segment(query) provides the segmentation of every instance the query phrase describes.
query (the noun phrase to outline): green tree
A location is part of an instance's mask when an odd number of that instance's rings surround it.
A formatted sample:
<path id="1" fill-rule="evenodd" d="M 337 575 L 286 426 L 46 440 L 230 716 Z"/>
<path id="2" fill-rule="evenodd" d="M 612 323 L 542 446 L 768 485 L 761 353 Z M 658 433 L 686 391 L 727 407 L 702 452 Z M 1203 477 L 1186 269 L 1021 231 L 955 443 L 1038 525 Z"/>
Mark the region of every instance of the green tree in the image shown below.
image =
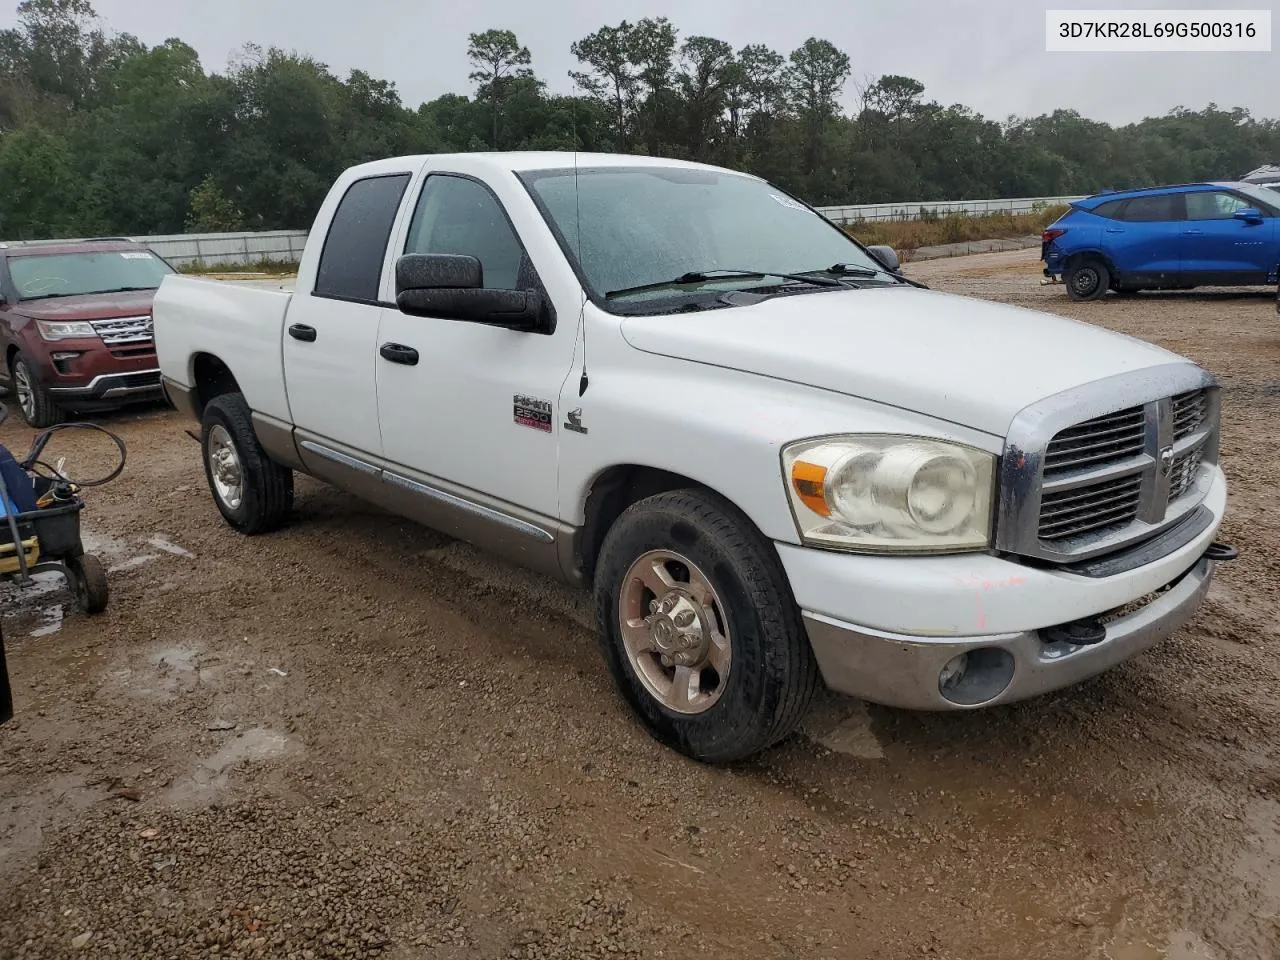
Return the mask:
<path id="1" fill-rule="evenodd" d="M 492 147 L 496 150 L 499 145 L 499 118 L 504 103 L 510 96 L 512 81 L 533 77 L 529 48 L 520 45 L 515 34 L 508 30 L 491 29 L 480 33 L 470 34 L 467 55 L 474 68 L 468 78 L 477 84 L 477 99 L 489 102 L 492 115 Z"/>
<path id="2" fill-rule="evenodd" d="M 223 191 L 212 174 L 208 174 L 195 189 L 191 191 L 185 225 L 188 232 L 234 232 L 244 228 L 244 216 L 234 203 Z"/>
<path id="3" fill-rule="evenodd" d="M 72 166 L 68 145 L 61 136 L 36 126 L 31 126 L 0 138 L 0 238 L 11 240 L 35 239 L 65 235 L 76 231 L 74 215 L 81 194 Z"/>

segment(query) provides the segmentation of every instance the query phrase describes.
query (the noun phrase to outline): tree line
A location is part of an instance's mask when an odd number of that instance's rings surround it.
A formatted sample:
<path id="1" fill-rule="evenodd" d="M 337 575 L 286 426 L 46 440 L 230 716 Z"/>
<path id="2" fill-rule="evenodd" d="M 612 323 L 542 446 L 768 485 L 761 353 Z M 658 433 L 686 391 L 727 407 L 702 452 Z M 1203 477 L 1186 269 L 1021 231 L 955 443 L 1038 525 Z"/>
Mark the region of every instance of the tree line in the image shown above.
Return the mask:
<path id="1" fill-rule="evenodd" d="M 88 0 L 23 0 L 14 29 L 0 32 L 0 239 L 307 227 L 335 176 L 352 164 L 388 155 L 497 149 L 619 151 L 706 161 L 760 174 L 813 204 L 1078 194 L 1137 185 L 1232 177 L 1280 156 L 1280 120 L 1255 118 L 1245 109 L 1178 110 L 1119 127 L 1092 121 L 1071 110 L 1001 121 L 927 97 L 923 84 L 906 76 L 856 77 L 849 55 L 816 36 L 787 54 L 758 43 L 736 48 L 712 36 L 682 36 L 667 18 L 647 18 L 606 26 L 571 44 L 573 94 L 553 94 L 535 71 L 530 52 L 510 30 L 492 29 L 469 35 L 470 88 L 410 108 L 393 84 L 356 69 L 341 78 L 309 55 L 246 44 L 221 73 L 206 71 L 193 48 L 176 38 L 150 48 L 131 35 L 107 30 Z M 852 84 L 857 108 L 846 115 L 840 101 Z"/>

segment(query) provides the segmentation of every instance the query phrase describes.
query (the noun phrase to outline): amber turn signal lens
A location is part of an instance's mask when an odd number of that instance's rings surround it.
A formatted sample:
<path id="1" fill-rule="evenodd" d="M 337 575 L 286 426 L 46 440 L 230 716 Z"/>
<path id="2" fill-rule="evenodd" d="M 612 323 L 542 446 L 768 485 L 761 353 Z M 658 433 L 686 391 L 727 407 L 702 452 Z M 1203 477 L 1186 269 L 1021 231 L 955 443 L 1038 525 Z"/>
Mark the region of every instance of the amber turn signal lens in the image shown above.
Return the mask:
<path id="1" fill-rule="evenodd" d="M 796 461 L 792 467 L 792 484 L 801 501 L 811 510 L 824 517 L 830 517 L 830 509 L 827 504 L 824 489 L 825 480 L 827 471 L 825 467 L 803 461 Z"/>

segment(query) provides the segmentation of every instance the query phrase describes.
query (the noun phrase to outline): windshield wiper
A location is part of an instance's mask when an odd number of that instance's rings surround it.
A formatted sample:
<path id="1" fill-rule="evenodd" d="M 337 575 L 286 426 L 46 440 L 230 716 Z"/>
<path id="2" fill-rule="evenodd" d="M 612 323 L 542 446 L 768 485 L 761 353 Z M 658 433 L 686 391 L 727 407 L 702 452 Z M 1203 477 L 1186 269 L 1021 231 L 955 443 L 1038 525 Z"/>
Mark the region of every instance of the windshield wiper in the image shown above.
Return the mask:
<path id="1" fill-rule="evenodd" d="M 126 286 L 104 290 L 92 291 L 83 295 L 92 295 L 107 294 L 125 292 L 139 292 L 156 290 L 158 287 L 150 286 Z"/>
<path id="2" fill-rule="evenodd" d="M 843 263 L 836 263 L 829 267 L 823 272 L 839 275 L 873 278 L 883 272 L 887 274 L 887 270 L 883 271 L 872 268 L 861 267 Z"/>
<path id="3" fill-rule="evenodd" d="M 845 285 L 836 280 L 799 274 L 725 269 L 688 272 L 673 279 L 608 291 L 605 295 L 607 300 L 628 294 L 679 286 L 699 284 L 715 280 L 756 279 L 775 277 L 820 286 L 834 286 L 841 287 Z"/>
<path id="4" fill-rule="evenodd" d="M 900 273 L 895 273 L 886 269 L 879 269 L 856 266 L 843 263 L 837 263 L 823 270 L 812 272 L 834 274 L 840 276 L 867 278 L 875 278 L 883 274 L 889 277 L 895 282 L 908 284 L 918 288 L 929 289 L 927 285 L 920 281 L 914 280 Z"/>

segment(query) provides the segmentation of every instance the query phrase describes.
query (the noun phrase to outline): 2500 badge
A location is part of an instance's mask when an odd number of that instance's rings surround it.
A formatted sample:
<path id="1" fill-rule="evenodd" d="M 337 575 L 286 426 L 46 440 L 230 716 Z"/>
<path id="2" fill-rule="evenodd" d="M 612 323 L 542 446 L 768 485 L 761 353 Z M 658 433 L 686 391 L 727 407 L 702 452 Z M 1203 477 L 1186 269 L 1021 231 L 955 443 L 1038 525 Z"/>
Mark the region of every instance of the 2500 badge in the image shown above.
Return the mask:
<path id="1" fill-rule="evenodd" d="M 551 432 L 553 423 L 552 406 L 550 402 L 522 395 L 514 395 L 514 419 L 515 423 L 526 426 L 546 432 Z"/>

